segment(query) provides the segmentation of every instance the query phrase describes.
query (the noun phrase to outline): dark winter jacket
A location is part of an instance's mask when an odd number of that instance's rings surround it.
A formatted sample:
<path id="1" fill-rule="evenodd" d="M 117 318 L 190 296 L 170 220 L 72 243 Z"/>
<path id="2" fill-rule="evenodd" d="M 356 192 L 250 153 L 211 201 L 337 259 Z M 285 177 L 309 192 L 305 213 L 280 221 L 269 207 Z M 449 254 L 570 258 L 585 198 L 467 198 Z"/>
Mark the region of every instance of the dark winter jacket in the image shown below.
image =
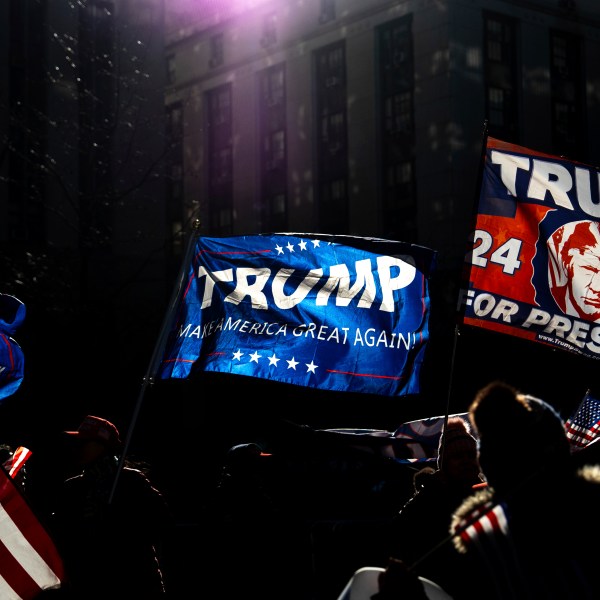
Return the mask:
<path id="1" fill-rule="evenodd" d="M 557 470 L 538 473 L 532 467 L 531 478 L 512 491 L 510 495 L 501 499 L 489 488 L 469 497 L 454 513 L 450 531 L 460 533 L 453 538 L 455 548 L 465 560 L 462 571 L 466 573 L 476 571 L 483 573 L 487 580 L 484 589 L 479 589 L 481 597 L 505 600 L 581 600 L 598 598 L 598 555 L 595 525 L 600 499 L 600 465 L 582 467 L 575 472 Z"/>

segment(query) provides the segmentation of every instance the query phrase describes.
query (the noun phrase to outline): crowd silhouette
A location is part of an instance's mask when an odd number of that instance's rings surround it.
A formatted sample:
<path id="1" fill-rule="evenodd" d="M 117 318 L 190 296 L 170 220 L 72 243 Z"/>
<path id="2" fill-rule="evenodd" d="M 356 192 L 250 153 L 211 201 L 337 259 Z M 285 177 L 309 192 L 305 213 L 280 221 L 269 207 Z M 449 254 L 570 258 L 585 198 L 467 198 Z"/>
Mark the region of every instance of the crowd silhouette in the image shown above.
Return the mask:
<path id="1" fill-rule="evenodd" d="M 451 503 L 445 493 L 432 494 L 427 510 L 418 515 L 414 507 L 425 498 L 423 486 L 401 512 L 398 520 L 406 519 L 395 556 L 391 556 L 387 564 L 374 567 L 379 572 L 376 585 L 361 597 L 383 599 L 399 598 L 419 600 L 433 597 L 420 580 L 422 574 L 431 575 L 454 600 L 477 598 L 495 598 L 502 600 L 592 599 L 598 596 L 595 577 L 596 555 L 594 538 L 589 533 L 600 498 L 600 466 L 594 463 L 588 464 L 573 452 L 566 435 L 564 422 L 552 406 L 540 399 L 522 392 L 504 381 L 492 381 L 477 392 L 469 408 L 469 417 L 478 438 L 477 457 L 484 482 L 474 484 L 469 494 L 464 487 L 461 502 L 458 494 Z M 351 597 L 352 583 L 350 579 L 339 599 L 346 600 Z M 463 457 L 465 464 L 473 463 L 473 452 Z M 439 449 L 443 467 L 444 456 L 450 449 Z M 441 469 L 425 476 L 441 475 Z M 447 423 L 445 435 L 451 433 Z"/>
<path id="2" fill-rule="evenodd" d="M 103 417 L 87 415 L 76 429 L 59 431 L 22 466 L 14 480 L 52 536 L 65 563 L 66 578 L 61 588 L 40 594 L 69 600 L 114 597 L 173 598 L 190 597 L 170 568 L 184 551 L 191 555 L 185 563 L 197 569 L 196 577 L 219 581 L 220 596 L 233 599 L 251 592 L 273 600 L 283 595 L 292 600 L 358 599 L 358 581 L 369 581 L 364 598 L 413 600 L 495 598 L 499 600 L 595 599 L 595 543 L 591 527 L 600 496 L 600 467 L 594 443 L 575 454 L 566 436 L 564 422 L 553 406 L 502 381 L 493 381 L 476 392 L 466 417 L 447 417 L 439 442 L 436 461 L 418 469 L 403 461 L 334 443 L 307 427 L 288 425 L 280 440 L 242 440 L 225 450 L 213 481 L 204 481 L 195 526 L 197 545 L 183 548 L 172 543 L 176 520 L 163 493 L 151 482 L 149 466 L 125 456 L 118 427 Z M 16 451 L 8 445 L 0 447 L 3 468 L 9 472 Z"/>

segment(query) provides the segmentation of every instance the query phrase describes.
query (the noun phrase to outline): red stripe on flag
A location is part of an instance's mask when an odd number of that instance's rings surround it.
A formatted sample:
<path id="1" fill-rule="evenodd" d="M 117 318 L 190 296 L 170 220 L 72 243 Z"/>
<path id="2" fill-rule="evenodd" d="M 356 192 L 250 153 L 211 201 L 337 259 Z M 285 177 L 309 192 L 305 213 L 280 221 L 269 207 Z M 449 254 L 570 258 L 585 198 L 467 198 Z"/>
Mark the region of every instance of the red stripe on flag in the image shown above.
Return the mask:
<path id="1" fill-rule="evenodd" d="M 5 463 L 5 467 L 8 471 L 10 476 L 15 479 L 15 476 L 24 465 L 25 463 L 30 457 L 32 453 L 27 447 L 19 446 L 13 454 L 12 459 L 9 460 L 10 466 Z"/>
<path id="2" fill-rule="evenodd" d="M 23 600 L 31 600 L 37 596 L 41 589 L 57 589 L 64 578 L 64 567 L 60 556 L 52 540 L 12 481 L 4 470 L 0 468 L 0 500 L 2 515 L 0 515 L 0 574 L 18 593 Z"/>
<path id="3" fill-rule="evenodd" d="M 481 535 L 481 534 L 484 530 L 483 525 L 481 519 L 478 519 L 473 525 L 474 529 L 475 528 L 477 535 Z"/>
<path id="4" fill-rule="evenodd" d="M 0 575 L 12 589 L 15 593 L 14 598 L 20 597 L 24 599 L 35 598 L 42 590 L 29 575 L 7 547 L 0 541 Z"/>
<path id="5" fill-rule="evenodd" d="M 488 512 L 486 516 L 489 520 L 494 531 L 500 531 L 501 529 L 497 516 L 496 511 L 497 506 L 494 509 Z"/>

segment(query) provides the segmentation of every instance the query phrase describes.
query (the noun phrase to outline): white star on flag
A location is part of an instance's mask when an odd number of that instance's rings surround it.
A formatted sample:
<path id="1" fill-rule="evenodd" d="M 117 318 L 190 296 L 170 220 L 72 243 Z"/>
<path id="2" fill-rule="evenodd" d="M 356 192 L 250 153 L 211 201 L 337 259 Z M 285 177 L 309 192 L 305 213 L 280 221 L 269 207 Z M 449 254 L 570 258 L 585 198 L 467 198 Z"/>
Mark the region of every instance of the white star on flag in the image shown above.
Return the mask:
<path id="1" fill-rule="evenodd" d="M 238 349 L 237 351 L 233 353 L 233 360 L 240 360 L 243 355 L 243 353 Z"/>
<path id="2" fill-rule="evenodd" d="M 250 355 L 251 361 L 249 362 L 254 362 L 258 363 L 258 360 L 262 357 L 256 351 Z"/>
<path id="3" fill-rule="evenodd" d="M 295 362 L 295 358 L 294 357 L 290 360 L 285 361 L 288 363 L 288 369 L 291 368 L 295 370 L 296 370 L 296 366 L 299 364 L 296 360 Z"/>
<path id="4" fill-rule="evenodd" d="M 316 370 L 318 367 L 318 365 L 315 365 L 313 361 L 310 362 L 312 363 L 306 364 L 307 370 L 307 372 L 311 372 L 314 374 L 316 374 Z"/>
<path id="5" fill-rule="evenodd" d="M 269 363 L 271 365 L 277 366 L 277 363 L 282 359 L 277 358 L 275 354 L 271 355 L 273 356 L 268 357 Z"/>

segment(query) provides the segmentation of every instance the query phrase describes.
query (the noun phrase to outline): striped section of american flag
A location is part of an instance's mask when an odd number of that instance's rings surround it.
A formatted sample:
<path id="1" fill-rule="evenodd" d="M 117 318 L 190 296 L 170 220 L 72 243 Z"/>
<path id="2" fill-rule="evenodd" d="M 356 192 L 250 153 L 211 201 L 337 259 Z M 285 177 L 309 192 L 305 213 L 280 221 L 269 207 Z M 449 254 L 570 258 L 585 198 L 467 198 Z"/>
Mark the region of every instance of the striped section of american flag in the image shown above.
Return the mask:
<path id="1" fill-rule="evenodd" d="M 499 534 L 508 535 L 508 520 L 506 515 L 505 506 L 501 503 L 496 503 L 489 501 L 476 509 L 469 514 L 456 525 L 454 533 L 460 536 L 465 545 L 479 542 L 482 536 Z"/>
<path id="2" fill-rule="evenodd" d="M 19 446 L 14 452 L 11 458 L 6 461 L 3 466 L 8 472 L 11 477 L 14 478 L 24 465 L 25 463 L 30 457 L 32 453 L 27 447 Z"/>
<path id="3" fill-rule="evenodd" d="M 566 435 L 570 442 L 572 451 L 575 451 L 583 448 L 597 438 L 600 432 L 600 400 L 597 398 L 588 390 L 579 406 L 571 416 L 565 423 Z"/>
<path id="4" fill-rule="evenodd" d="M 0 599 L 5 600 L 32 600 L 40 595 L 41 591 L 60 588 L 64 577 L 63 563 L 55 545 L 15 485 L 13 480 L 4 469 L 0 467 Z"/>

